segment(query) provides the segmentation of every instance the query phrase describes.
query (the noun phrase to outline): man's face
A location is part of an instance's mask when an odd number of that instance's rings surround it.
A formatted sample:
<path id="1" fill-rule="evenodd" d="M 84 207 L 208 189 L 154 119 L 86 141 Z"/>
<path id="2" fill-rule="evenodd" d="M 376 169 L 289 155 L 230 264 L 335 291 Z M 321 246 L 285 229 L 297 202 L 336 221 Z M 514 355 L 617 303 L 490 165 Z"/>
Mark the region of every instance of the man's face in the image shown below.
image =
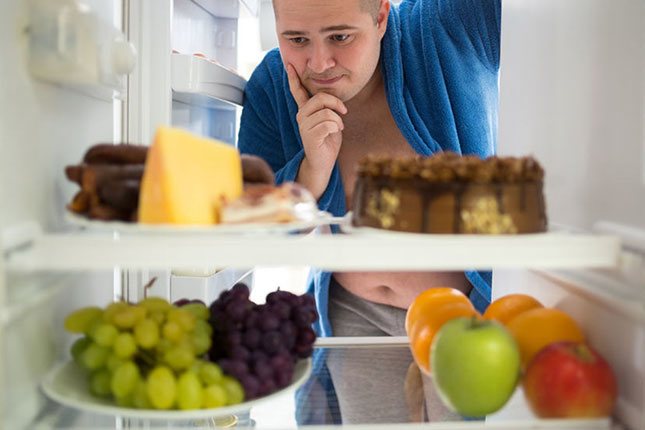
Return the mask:
<path id="1" fill-rule="evenodd" d="M 360 9 L 359 0 L 275 0 L 276 26 L 280 50 L 283 62 L 294 67 L 304 87 L 313 95 L 322 91 L 333 95 L 344 101 L 350 100 L 363 88 L 372 76 L 378 64 L 380 53 L 380 41 L 385 32 L 389 2 L 383 3 L 376 23 L 370 13 Z"/>

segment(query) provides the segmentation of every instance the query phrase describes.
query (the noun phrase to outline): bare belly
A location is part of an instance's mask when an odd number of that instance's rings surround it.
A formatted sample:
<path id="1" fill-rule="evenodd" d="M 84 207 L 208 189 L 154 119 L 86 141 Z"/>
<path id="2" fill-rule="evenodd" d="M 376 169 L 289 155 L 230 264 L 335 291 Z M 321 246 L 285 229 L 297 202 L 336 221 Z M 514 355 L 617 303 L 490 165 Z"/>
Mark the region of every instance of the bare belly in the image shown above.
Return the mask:
<path id="1" fill-rule="evenodd" d="M 355 295 L 372 302 L 386 304 L 400 308 L 407 309 L 417 295 L 427 289 L 435 287 L 452 287 L 468 294 L 472 287 L 465 277 L 464 272 L 338 272 L 333 274 L 337 282 L 347 290 Z"/>

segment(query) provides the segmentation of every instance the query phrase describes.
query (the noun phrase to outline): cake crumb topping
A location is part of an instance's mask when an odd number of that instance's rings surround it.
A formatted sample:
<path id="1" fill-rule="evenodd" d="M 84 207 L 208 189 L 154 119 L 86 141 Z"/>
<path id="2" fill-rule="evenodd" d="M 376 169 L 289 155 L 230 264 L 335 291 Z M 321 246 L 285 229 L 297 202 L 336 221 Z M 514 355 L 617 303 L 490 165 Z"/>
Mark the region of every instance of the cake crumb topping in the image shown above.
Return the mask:
<path id="1" fill-rule="evenodd" d="M 470 155 L 460 155 L 453 152 L 441 152 L 428 157 L 421 156 L 402 158 L 395 158 L 371 155 L 360 161 L 358 168 L 358 175 L 366 177 L 387 177 L 400 179 L 415 178 L 434 183 L 460 182 L 479 183 L 512 183 L 544 180 L 544 171 L 540 164 L 531 156 L 519 157 L 502 157 L 494 156 L 483 159 Z"/>

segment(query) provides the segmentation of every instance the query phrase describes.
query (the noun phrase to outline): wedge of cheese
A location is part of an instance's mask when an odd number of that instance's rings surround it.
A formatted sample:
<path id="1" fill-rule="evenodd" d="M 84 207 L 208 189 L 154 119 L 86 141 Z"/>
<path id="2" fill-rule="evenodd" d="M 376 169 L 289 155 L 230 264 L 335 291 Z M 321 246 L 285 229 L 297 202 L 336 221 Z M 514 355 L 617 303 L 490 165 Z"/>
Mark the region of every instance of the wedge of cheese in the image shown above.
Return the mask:
<path id="1" fill-rule="evenodd" d="M 241 195 L 243 187 L 240 153 L 234 147 L 215 140 L 196 136 L 186 131 L 174 128 L 162 127 L 157 130 L 155 138 L 147 157 L 141 185 L 138 220 L 142 223 L 157 224 L 187 224 L 198 225 L 215 224 L 219 222 L 219 210 L 223 201 L 235 199 Z"/>

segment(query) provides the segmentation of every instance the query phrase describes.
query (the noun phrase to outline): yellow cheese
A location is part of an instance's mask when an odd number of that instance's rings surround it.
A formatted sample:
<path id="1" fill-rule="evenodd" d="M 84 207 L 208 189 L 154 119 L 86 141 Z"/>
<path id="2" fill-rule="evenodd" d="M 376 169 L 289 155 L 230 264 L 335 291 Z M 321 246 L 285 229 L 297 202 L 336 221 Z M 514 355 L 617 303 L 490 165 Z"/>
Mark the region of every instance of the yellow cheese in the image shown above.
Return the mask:
<path id="1" fill-rule="evenodd" d="M 241 195 L 243 186 L 240 154 L 234 147 L 215 140 L 199 137 L 180 129 L 161 127 L 157 131 L 154 141 L 149 150 L 142 179 L 139 203 L 139 222 L 155 224 L 214 224 L 219 222 L 219 211 L 222 201 L 236 198 Z"/>

